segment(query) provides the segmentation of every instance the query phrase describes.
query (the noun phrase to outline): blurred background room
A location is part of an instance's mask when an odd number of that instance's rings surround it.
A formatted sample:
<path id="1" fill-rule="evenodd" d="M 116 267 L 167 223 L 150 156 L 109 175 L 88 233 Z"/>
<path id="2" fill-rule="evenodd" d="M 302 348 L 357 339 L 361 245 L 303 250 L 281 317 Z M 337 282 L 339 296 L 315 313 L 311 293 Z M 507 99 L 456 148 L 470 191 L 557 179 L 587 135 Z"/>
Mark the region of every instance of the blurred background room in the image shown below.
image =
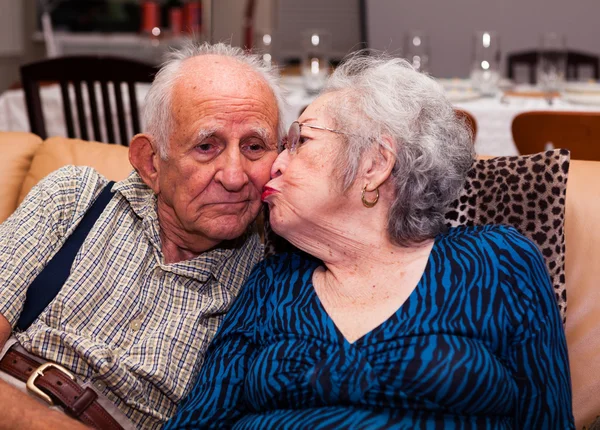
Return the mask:
<path id="1" fill-rule="evenodd" d="M 32 69 L 20 70 L 23 65 L 54 59 L 57 68 L 83 70 L 83 66 L 57 62 L 63 57 L 98 56 L 107 69 L 130 69 L 111 65 L 108 59 L 116 57 L 139 63 L 155 70 L 169 50 L 189 40 L 217 42 L 223 41 L 252 50 L 279 68 L 287 95 L 288 107 L 283 121 L 290 124 L 317 94 L 331 70 L 346 54 L 365 47 L 388 51 L 392 55 L 406 58 L 414 67 L 438 80 L 461 115 L 465 116 L 473 129 L 476 151 L 489 155 L 515 155 L 522 152 L 511 128 L 512 122 L 519 114 L 529 111 L 557 111 L 596 112 L 600 110 L 599 58 L 600 52 L 600 30 L 596 22 L 600 12 L 600 1 L 582 0 L 575 3 L 562 0 L 506 0 L 502 2 L 467 0 L 437 1 L 431 0 L 33 0 L 0 0 L 0 131 L 33 131 L 44 137 L 56 134 L 110 140 L 106 134 L 100 136 L 84 133 L 76 118 L 69 127 L 62 96 L 73 98 L 76 111 L 77 89 L 73 89 L 73 78 L 66 78 L 69 89 L 63 93 L 56 84 L 60 80 L 49 73 L 40 74 Z M 136 97 L 135 110 L 143 110 L 143 99 L 152 77 L 138 75 L 125 79 L 136 81 L 135 92 L 125 92 L 122 101 L 124 112 L 132 111 L 130 97 Z M 125 141 L 137 128 L 130 124 L 121 127 Z M 82 87 L 81 103 L 95 97 Z M 38 87 L 41 95 L 39 108 L 33 105 Z M 79 114 L 93 128 L 85 108 Z M 542 149 L 556 146 L 555 141 L 543 143 Z M 100 83 L 95 83 L 97 95 L 101 97 Z M 34 118 L 42 109 L 43 119 Z"/>
<path id="2" fill-rule="evenodd" d="M 600 429 L 600 291 L 598 287 L 600 244 L 598 221 L 600 190 L 597 183 L 600 171 L 600 0 L 68 0 L 0 0 L 0 221 L 7 218 L 37 181 L 65 164 L 90 165 L 111 180 L 122 180 L 131 171 L 127 147 L 132 136 L 144 130 L 143 115 L 146 93 L 167 51 L 190 41 L 226 42 L 252 51 L 278 68 L 285 94 L 284 127 L 288 127 L 316 97 L 331 72 L 347 54 L 367 47 L 405 58 L 416 69 L 436 79 L 459 117 L 472 132 L 474 148 L 479 156 L 508 157 L 477 161 L 474 166 L 486 171 L 472 176 L 471 196 L 461 196 L 460 212 L 476 208 L 481 219 L 501 223 L 491 215 L 502 210 L 509 223 L 522 222 L 530 233 L 556 251 L 559 264 L 566 262 L 566 276 L 561 277 L 563 303 L 568 288 L 569 302 L 565 325 L 571 369 L 574 413 L 578 429 Z M 559 235 L 546 234 L 551 223 Z M 487 192 L 500 196 L 492 204 Z M 562 147 L 571 152 L 551 151 Z M 543 218 L 541 231 L 535 226 Z M 532 179 L 542 184 L 532 187 Z M 588 427 L 595 419 L 598 427 Z"/>

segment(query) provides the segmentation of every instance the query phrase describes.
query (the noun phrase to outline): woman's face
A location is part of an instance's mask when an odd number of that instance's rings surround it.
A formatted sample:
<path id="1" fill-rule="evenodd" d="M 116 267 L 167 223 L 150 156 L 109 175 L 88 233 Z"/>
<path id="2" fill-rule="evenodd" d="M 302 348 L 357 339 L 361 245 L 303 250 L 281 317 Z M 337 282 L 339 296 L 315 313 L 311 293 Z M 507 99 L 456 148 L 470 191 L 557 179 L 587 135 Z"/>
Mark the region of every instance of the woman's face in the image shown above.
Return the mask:
<path id="1" fill-rule="evenodd" d="M 319 231 L 327 233 L 331 226 L 339 225 L 340 218 L 348 209 L 347 200 L 342 193 L 339 180 L 334 174 L 334 161 L 344 141 L 341 134 L 326 130 L 312 128 L 308 126 L 326 127 L 331 129 L 335 128 L 327 113 L 327 104 L 332 101 L 334 94 L 326 94 L 314 101 L 303 113 L 298 120 L 300 124 L 300 138 L 295 153 L 291 154 L 287 149 L 280 153 L 271 169 L 271 179 L 265 186 L 262 198 L 270 207 L 270 221 L 274 231 L 286 239 L 314 237 Z"/>

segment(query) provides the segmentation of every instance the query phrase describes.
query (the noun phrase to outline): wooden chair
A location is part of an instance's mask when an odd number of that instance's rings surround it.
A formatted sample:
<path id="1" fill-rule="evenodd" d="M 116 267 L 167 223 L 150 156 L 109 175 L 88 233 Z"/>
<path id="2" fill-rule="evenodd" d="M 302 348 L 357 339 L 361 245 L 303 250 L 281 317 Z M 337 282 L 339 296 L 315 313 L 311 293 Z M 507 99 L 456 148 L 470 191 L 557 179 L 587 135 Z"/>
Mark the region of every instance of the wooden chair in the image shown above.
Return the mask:
<path id="1" fill-rule="evenodd" d="M 21 78 L 26 100 L 30 130 L 45 140 L 47 136 L 40 94 L 40 82 L 58 82 L 60 86 L 64 113 L 68 137 L 74 138 L 79 137 L 84 140 L 91 140 L 88 131 L 87 118 L 91 118 L 94 140 L 103 142 L 116 143 L 115 136 L 119 135 L 120 143 L 127 146 L 132 135 L 140 132 L 139 108 L 137 103 L 135 83 L 151 83 L 157 70 L 153 66 L 134 60 L 105 56 L 86 56 L 82 55 L 49 59 L 21 66 Z M 128 132 L 126 121 L 127 115 L 121 89 L 121 83 L 126 84 L 129 96 L 131 132 Z M 80 135 L 76 136 L 75 132 L 72 102 L 69 92 L 69 83 L 74 87 L 77 122 Z M 100 105 L 95 89 L 95 82 L 100 85 L 103 110 L 103 116 L 100 112 Z M 111 102 L 109 83 L 112 83 L 115 105 L 114 107 Z M 85 108 L 84 97 L 84 88 L 87 88 L 88 115 Z M 101 131 L 101 118 L 107 135 L 104 140 Z M 118 129 L 113 122 L 113 115 L 117 117 Z"/>
<path id="2" fill-rule="evenodd" d="M 572 159 L 600 161 L 600 112 L 567 112 L 541 111 L 539 112 L 528 112 L 520 114 L 513 120 L 512 127 L 513 139 L 520 154 L 531 154 L 554 148 L 564 148 L 570 150 Z"/>
<path id="3" fill-rule="evenodd" d="M 455 108 L 456 116 L 460 119 L 462 119 L 471 130 L 472 134 L 472 139 L 473 143 L 475 142 L 477 133 L 477 122 L 474 116 L 470 112 L 461 109 Z"/>
<path id="4" fill-rule="evenodd" d="M 566 60 L 567 64 L 566 80 L 578 80 L 579 76 L 579 68 L 583 66 L 591 66 L 593 79 L 600 80 L 600 68 L 598 56 L 580 52 L 572 51 L 567 51 L 567 56 Z M 539 51 L 525 51 L 508 54 L 507 59 L 507 77 L 513 81 L 515 77 L 515 70 L 518 65 L 528 65 L 529 79 L 529 84 L 535 84 L 537 80 L 536 73 L 539 55 Z"/>

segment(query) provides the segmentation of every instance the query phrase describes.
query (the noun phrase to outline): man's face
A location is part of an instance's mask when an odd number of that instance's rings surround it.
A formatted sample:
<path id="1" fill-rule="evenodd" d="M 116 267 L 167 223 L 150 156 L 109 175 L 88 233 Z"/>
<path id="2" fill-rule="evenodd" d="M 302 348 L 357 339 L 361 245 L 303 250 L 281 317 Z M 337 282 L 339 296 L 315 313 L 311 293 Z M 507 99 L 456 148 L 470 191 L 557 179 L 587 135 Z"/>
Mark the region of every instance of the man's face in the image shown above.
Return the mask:
<path id="1" fill-rule="evenodd" d="M 172 105 L 174 121 L 167 149 L 167 160 L 158 159 L 158 205 L 161 224 L 168 218 L 167 224 L 186 242 L 194 242 L 197 249 L 207 249 L 222 241 L 239 237 L 256 217 L 261 207 L 260 198 L 263 186 L 269 179 L 270 168 L 276 156 L 278 114 L 276 102 L 272 92 L 263 80 L 247 67 L 227 58 L 210 56 L 188 59 L 182 66 L 182 72 L 173 89 Z"/>

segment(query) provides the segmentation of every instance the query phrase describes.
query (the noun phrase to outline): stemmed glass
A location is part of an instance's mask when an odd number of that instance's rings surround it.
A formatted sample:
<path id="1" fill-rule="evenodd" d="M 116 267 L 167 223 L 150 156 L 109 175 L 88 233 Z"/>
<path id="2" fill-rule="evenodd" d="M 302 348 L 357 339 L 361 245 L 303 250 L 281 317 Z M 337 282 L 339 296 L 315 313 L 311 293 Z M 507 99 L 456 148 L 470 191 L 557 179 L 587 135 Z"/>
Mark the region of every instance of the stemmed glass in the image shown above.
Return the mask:
<path id="1" fill-rule="evenodd" d="M 267 65 L 275 65 L 276 45 L 277 38 L 274 34 L 274 31 L 269 29 L 265 29 L 257 31 L 254 35 L 254 41 L 253 52 L 260 56 L 261 60 Z"/>
<path id="2" fill-rule="evenodd" d="M 499 36 L 494 31 L 477 31 L 474 36 L 473 62 L 471 72 L 471 78 L 473 86 L 485 95 L 495 95 L 497 91 L 500 77 L 500 45 Z"/>
<path id="3" fill-rule="evenodd" d="M 564 85 L 567 65 L 566 42 L 565 36 L 557 33 L 543 33 L 540 37 L 537 66 L 537 80 L 538 84 L 547 95 L 548 104 L 552 104 L 552 99 L 554 95 L 561 90 Z"/>
<path id="4" fill-rule="evenodd" d="M 308 94 L 317 94 L 323 87 L 329 72 L 329 55 L 331 51 L 331 33 L 325 30 L 319 29 L 317 30 L 307 30 L 302 32 L 302 42 L 303 54 L 301 64 L 301 68 L 304 82 L 304 86 Z"/>
<path id="5" fill-rule="evenodd" d="M 405 38 L 405 57 L 413 66 L 416 70 L 425 73 L 429 73 L 429 62 L 430 60 L 429 43 L 427 35 L 420 31 L 412 30 L 407 32 Z"/>

